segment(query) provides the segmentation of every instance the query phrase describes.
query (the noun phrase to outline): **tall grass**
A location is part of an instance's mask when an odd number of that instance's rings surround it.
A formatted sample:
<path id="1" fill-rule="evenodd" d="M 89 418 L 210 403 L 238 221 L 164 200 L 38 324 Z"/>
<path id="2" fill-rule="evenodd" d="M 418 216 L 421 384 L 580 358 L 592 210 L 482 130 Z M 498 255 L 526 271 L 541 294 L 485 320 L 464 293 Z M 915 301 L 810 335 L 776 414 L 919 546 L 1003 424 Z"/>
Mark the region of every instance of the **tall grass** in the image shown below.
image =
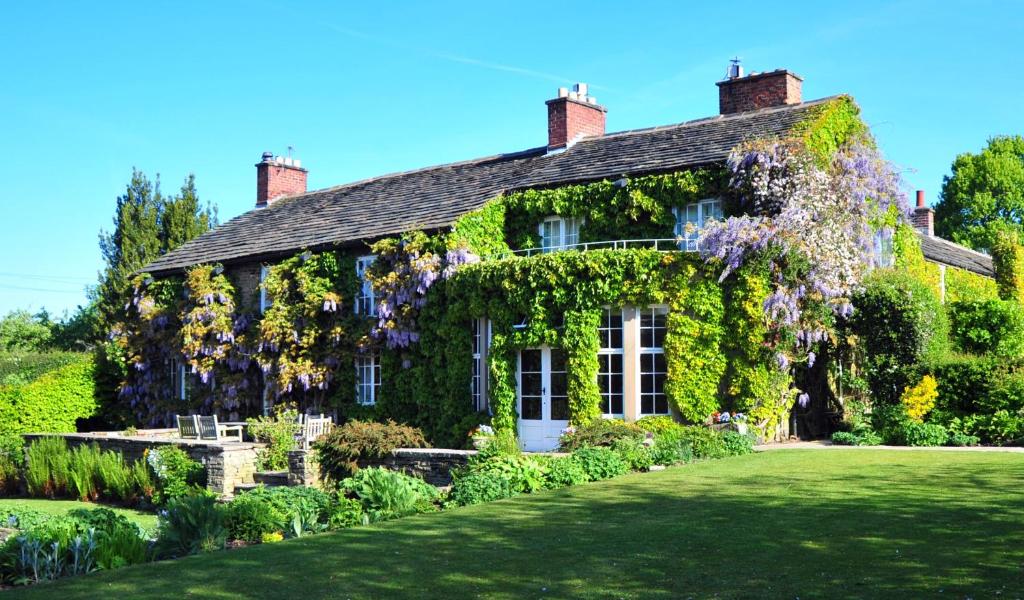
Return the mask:
<path id="1" fill-rule="evenodd" d="M 81 445 L 71 451 L 68 490 L 71 495 L 85 501 L 96 500 L 99 496 L 99 477 L 101 456 L 102 454 L 97 444 Z"/>
<path id="2" fill-rule="evenodd" d="M 33 442 L 29 447 L 27 453 L 27 464 L 25 474 L 26 483 L 29 494 L 35 496 L 43 496 L 52 498 L 66 494 L 68 486 L 70 466 L 70 454 L 65 440 L 61 437 L 45 437 Z"/>
<path id="3" fill-rule="evenodd" d="M 105 496 L 116 498 L 126 503 L 131 501 L 136 494 L 134 488 L 134 479 L 133 470 L 126 464 L 122 455 L 116 452 L 107 451 L 102 453 L 97 464 L 100 485 L 102 492 Z"/>

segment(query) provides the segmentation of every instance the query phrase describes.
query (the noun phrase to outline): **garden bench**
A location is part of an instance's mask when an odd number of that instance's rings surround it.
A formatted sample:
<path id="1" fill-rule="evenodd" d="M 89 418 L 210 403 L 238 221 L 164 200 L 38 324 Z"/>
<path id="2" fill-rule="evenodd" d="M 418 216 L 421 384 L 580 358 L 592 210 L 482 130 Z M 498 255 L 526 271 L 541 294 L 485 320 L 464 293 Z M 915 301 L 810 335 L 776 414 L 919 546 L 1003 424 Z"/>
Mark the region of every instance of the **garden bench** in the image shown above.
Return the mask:
<path id="1" fill-rule="evenodd" d="M 322 413 L 319 418 L 307 414 L 300 429 L 301 445 L 304 450 L 309 450 L 311 443 L 315 441 L 320 437 L 329 433 L 333 426 L 333 421 L 331 417 L 324 417 Z"/>
<path id="2" fill-rule="evenodd" d="M 200 439 L 219 441 L 230 439 L 236 439 L 241 443 L 243 426 L 239 425 L 219 425 L 216 414 L 211 416 L 202 416 L 198 417 Z"/>
<path id="3" fill-rule="evenodd" d="M 186 439 L 199 439 L 199 430 L 198 417 L 195 415 L 176 415 L 176 419 L 179 437 Z"/>

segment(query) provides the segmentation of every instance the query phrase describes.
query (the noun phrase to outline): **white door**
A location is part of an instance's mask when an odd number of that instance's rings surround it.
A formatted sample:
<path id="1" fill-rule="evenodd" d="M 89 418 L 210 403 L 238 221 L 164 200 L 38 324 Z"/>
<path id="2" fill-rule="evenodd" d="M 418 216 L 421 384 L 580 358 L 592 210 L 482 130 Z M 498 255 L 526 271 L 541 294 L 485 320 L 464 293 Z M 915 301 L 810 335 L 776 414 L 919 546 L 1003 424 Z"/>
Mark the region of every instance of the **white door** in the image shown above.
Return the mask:
<path id="1" fill-rule="evenodd" d="M 543 347 L 522 350 L 519 355 L 518 368 L 518 428 L 521 447 L 527 451 L 549 451 L 557 449 L 561 432 L 568 425 L 569 413 L 567 390 L 566 358 L 563 350 Z"/>

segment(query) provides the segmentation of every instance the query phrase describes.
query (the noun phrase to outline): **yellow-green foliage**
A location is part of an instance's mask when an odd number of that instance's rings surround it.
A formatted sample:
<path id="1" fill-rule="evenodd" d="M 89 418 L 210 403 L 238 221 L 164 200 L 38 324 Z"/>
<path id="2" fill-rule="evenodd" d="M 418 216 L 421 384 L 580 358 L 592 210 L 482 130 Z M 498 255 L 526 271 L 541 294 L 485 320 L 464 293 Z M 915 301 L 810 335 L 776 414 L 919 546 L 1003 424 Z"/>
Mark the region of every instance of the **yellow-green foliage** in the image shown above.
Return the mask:
<path id="1" fill-rule="evenodd" d="M 794 127 L 793 132 L 815 156 L 819 163 L 828 164 L 837 150 L 843 145 L 853 140 L 871 142 L 867 127 L 860 118 L 860 110 L 851 97 L 843 95 L 816 108 L 811 117 Z"/>
<path id="2" fill-rule="evenodd" d="M 504 228 L 506 207 L 502 197 L 492 200 L 482 207 L 459 218 L 452 227 L 452 231 L 447 237 L 446 244 L 448 250 L 464 246 L 479 256 L 489 256 L 503 253 L 509 250 L 504 235 Z"/>
<path id="3" fill-rule="evenodd" d="M 968 271 L 952 267 L 945 267 L 945 303 L 949 303 L 961 301 L 992 300 L 999 298 L 998 287 L 996 280 Z"/>
<path id="4" fill-rule="evenodd" d="M 918 384 L 912 387 L 906 386 L 901 397 L 901 402 L 908 416 L 916 422 L 923 422 L 924 417 L 933 409 L 938 396 L 936 379 L 930 375 L 925 375 Z"/>
<path id="5" fill-rule="evenodd" d="M 996 274 L 999 296 L 1005 300 L 1016 300 L 1024 303 L 1024 249 L 1016 232 L 1004 230 L 998 233 L 992 249 L 993 263 Z"/>
<path id="6" fill-rule="evenodd" d="M 896 228 L 893 237 L 894 265 L 896 270 L 906 273 L 912 278 L 924 284 L 935 294 L 936 298 L 942 298 L 941 287 L 942 283 L 939 265 L 925 260 L 920 245 L 920 241 L 916 232 L 910 225 L 902 224 Z"/>
<path id="7" fill-rule="evenodd" d="M 42 375 L 30 383 L 0 386 L 0 434 L 36 432 L 76 432 L 76 420 L 93 416 L 98 406 L 94 396 L 93 363 L 91 355 L 85 354 L 72 363 Z"/>

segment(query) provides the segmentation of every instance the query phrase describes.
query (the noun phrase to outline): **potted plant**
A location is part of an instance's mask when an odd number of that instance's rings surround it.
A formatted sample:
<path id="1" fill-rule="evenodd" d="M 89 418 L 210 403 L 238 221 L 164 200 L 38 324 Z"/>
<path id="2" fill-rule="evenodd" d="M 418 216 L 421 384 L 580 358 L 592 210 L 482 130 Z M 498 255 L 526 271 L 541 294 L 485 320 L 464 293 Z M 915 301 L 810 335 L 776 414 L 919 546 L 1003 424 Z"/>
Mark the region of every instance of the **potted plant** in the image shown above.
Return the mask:
<path id="1" fill-rule="evenodd" d="M 494 431 L 492 427 L 486 424 L 482 424 L 470 431 L 469 435 L 473 448 L 478 450 L 484 448 L 494 437 Z"/>

